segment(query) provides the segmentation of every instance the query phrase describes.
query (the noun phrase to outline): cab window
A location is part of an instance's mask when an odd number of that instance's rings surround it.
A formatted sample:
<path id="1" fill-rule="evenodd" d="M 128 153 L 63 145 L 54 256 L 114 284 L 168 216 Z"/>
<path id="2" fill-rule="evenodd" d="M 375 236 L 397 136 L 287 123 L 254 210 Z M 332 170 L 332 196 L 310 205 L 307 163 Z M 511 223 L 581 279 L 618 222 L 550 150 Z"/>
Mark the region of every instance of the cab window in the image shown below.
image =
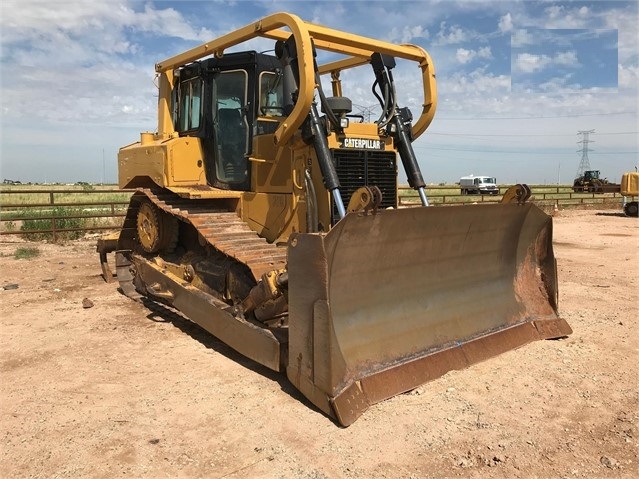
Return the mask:
<path id="1" fill-rule="evenodd" d="M 262 72 L 260 76 L 260 103 L 259 107 L 260 115 L 265 116 L 284 116 L 283 107 L 283 85 L 281 72 Z"/>
<path id="2" fill-rule="evenodd" d="M 177 110 L 176 114 L 177 118 L 175 122 L 177 131 L 182 132 L 198 129 L 200 126 L 201 117 L 202 113 L 201 109 L 202 105 L 202 82 L 200 78 L 194 78 L 180 83 L 178 95 Z"/>

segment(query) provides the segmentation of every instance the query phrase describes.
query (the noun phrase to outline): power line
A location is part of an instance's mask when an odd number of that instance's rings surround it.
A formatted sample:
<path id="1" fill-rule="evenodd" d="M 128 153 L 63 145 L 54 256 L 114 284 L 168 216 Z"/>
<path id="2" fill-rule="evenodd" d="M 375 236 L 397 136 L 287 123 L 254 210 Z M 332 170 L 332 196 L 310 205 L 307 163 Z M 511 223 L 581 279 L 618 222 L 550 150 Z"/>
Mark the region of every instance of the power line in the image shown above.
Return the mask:
<path id="1" fill-rule="evenodd" d="M 428 149 L 450 151 L 458 151 L 474 153 L 491 153 L 514 154 L 546 154 L 561 155 L 569 153 L 567 149 L 555 151 L 531 151 L 530 149 L 524 150 L 511 150 L 497 149 L 475 148 L 470 147 L 468 148 L 443 147 L 433 146 L 427 146 L 413 145 L 413 149 Z"/>
<path id="2" fill-rule="evenodd" d="M 615 151 L 611 152 L 604 152 L 598 151 L 597 155 L 617 155 L 626 154 L 639 155 L 639 151 L 623 151 L 619 152 Z"/>
<path id="3" fill-rule="evenodd" d="M 472 133 L 468 134 L 456 133 L 434 132 L 428 132 L 427 135 L 432 136 L 448 136 L 469 138 L 476 137 L 562 137 L 573 136 L 566 134 L 478 134 Z M 639 134 L 638 130 L 633 132 L 620 132 L 600 133 L 596 133 L 600 136 L 605 135 L 635 135 Z"/>
<path id="4" fill-rule="evenodd" d="M 438 121 L 446 120 L 457 121 L 493 120 L 534 120 L 541 119 L 564 118 L 590 117 L 595 116 L 611 116 L 632 114 L 637 115 L 638 111 L 619 111 L 617 112 L 587 113 L 583 114 L 561 115 L 538 116 L 514 117 L 447 117 L 437 116 Z"/>
<path id="5" fill-rule="evenodd" d="M 487 149 L 483 148 L 461 148 L 447 147 L 427 146 L 413 145 L 414 150 L 432 150 L 453 151 L 473 153 L 496 153 L 512 155 L 512 154 L 523 155 L 563 155 L 572 154 L 572 150 L 564 149 L 552 151 L 522 150 Z M 639 151 L 622 151 L 600 152 L 599 150 L 598 155 L 624 155 L 628 154 L 635 155 L 639 154 Z"/>

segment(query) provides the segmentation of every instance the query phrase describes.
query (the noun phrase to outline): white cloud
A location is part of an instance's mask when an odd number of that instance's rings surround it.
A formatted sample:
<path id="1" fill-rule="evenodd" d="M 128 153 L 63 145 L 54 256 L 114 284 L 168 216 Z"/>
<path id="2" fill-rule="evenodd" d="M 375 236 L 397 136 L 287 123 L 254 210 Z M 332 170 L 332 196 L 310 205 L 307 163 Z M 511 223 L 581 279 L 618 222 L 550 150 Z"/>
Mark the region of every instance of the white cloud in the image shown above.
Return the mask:
<path id="1" fill-rule="evenodd" d="M 469 62 L 476 56 L 476 52 L 471 50 L 469 50 L 462 48 L 458 48 L 456 52 L 456 58 L 459 63 L 464 64 L 465 64 Z"/>
<path id="2" fill-rule="evenodd" d="M 638 88 L 639 82 L 639 67 L 633 66 L 625 67 L 619 64 L 618 73 L 618 84 L 619 88 L 630 89 L 636 92 Z M 636 100 L 635 105 L 639 106 Z"/>
<path id="3" fill-rule="evenodd" d="M 547 16 L 544 20 L 543 28 L 554 29 L 573 29 L 588 28 L 591 20 L 590 10 L 584 6 L 577 8 L 572 8 L 561 5 L 553 5 L 545 9 Z"/>
<path id="4" fill-rule="evenodd" d="M 466 32 L 458 25 L 447 26 L 446 22 L 444 21 L 440 23 L 440 29 L 436 35 L 437 41 L 435 42 L 439 45 L 457 44 L 468 40 L 469 36 L 467 32 Z"/>
<path id="5" fill-rule="evenodd" d="M 553 56 L 552 57 L 544 54 L 539 55 L 527 53 L 518 53 L 514 62 L 515 71 L 523 73 L 534 73 L 545 69 L 553 65 L 558 65 L 575 67 L 580 65 L 576 54 L 574 51 L 568 51 L 564 52 L 560 52 Z"/>
<path id="6" fill-rule="evenodd" d="M 153 63 L 157 58 L 145 59 L 145 46 L 135 42 L 132 33 L 194 41 L 207 40 L 213 36 L 211 31 L 192 27 L 174 8 L 154 9 L 152 4 L 145 5 L 142 11 L 134 11 L 135 4 L 125 1 L 104 2 L 66 1 L 47 2 L 22 0 L 18 3 L 9 0 L 9 4 L 5 3 L 0 20 L 2 31 L 2 60 L 4 73 L 11 64 L 11 75 L 3 74 L 1 102 L 5 123 L 28 117 L 54 122 L 86 122 L 121 124 L 125 113 L 127 122 L 152 126 L 155 118 L 154 108 Z M 128 59 L 137 54 L 137 65 Z"/>
<path id="7" fill-rule="evenodd" d="M 466 64 L 470 62 L 476 58 L 491 59 L 492 57 L 491 48 L 488 46 L 484 47 L 481 47 L 477 50 L 470 50 L 463 48 L 458 48 L 456 51 L 456 58 L 458 62 L 462 64 Z"/>
<path id="8" fill-rule="evenodd" d="M 539 90 L 543 92 L 547 92 L 556 93 L 560 91 L 574 92 L 582 89 L 581 85 L 574 83 L 569 83 L 572 78 L 572 74 L 567 74 L 565 75 L 551 78 L 551 79 L 538 85 Z"/>
<path id="9" fill-rule="evenodd" d="M 420 25 L 412 26 L 414 27 L 405 26 L 401 29 L 393 27 L 387 37 L 387 41 L 392 42 L 405 43 L 409 43 L 413 42 L 417 38 L 429 39 L 429 31 Z"/>
<path id="10" fill-rule="evenodd" d="M 510 91 L 510 78 L 505 75 L 495 75 L 487 73 L 481 69 L 478 69 L 465 76 L 455 76 L 453 79 L 453 91 L 470 93 L 474 96 L 481 97 L 487 92 L 492 92 L 493 97 L 501 98 Z"/>
<path id="11" fill-rule="evenodd" d="M 134 19 L 136 27 L 143 31 L 159 34 L 165 36 L 166 35 L 187 40 L 199 41 L 204 42 L 210 40 L 214 35 L 210 30 L 203 28 L 196 30 L 185 21 L 181 14 L 172 8 L 168 8 L 159 10 L 154 9 L 151 5 L 146 4 L 143 12 L 135 14 Z"/>
<path id="12" fill-rule="evenodd" d="M 547 14 L 549 19 L 553 20 L 561 17 L 564 11 L 565 7 L 563 6 L 556 5 L 552 5 L 552 6 L 546 8 L 545 10 Z"/>
<path id="13" fill-rule="evenodd" d="M 603 24 L 603 28 L 608 29 L 613 29 L 618 31 L 618 48 L 619 62 L 624 64 L 629 63 L 637 64 L 637 54 L 639 47 L 639 43 L 637 39 L 637 27 L 639 20 L 637 13 L 637 7 L 634 8 L 618 9 L 612 9 L 602 12 L 599 17 Z"/>
<path id="14" fill-rule="evenodd" d="M 484 47 L 480 47 L 477 52 L 477 56 L 480 58 L 487 59 L 491 59 L 493 58 L 491 49 L 488 45 Z"/>
<path id="15" fill-rule="evenodd" d="M 629 1 L 609 2 L 601 0 L 598 4 L 608 4 L 603 8 L 596 8 L 592 9 L 586 6 L 573 6 L 568 2 L 562 2 L 564 5 L 551 5 L 545 8 L 542 14 L 533 13 L 529 10 L 520 8 L 516 13 L 513 20 L 515 24 L 530 28 L 547 29 L 585 29 L 616 28 L 604 25 L 601 19 L 619 17 L 621 21 L 634 25 L 634 31 L 636 35 L 637 15 L 636 2 Z"/>
<path id="16" fill-rule="evenodd" d="M 512 31 L 513 28 L 512 17 L 510 13 L 508 13 L 504 15 L 499 19 L 498 27 L 499 31 L 503 33 L 507 32 Z"/>
<path id="17" fill-rule="evenodd" d="M 511 47 L 515 48 L 533 44 L 535 43 L 534 37 L 528 30 L 524 29 L 516 29 L 511 35 Z"/>
<path id="18" fill-rule="evenodd" d="M 142 32 L 162 37 L 169 36 L 191 41 L 207 41 L 213 37 L 213 33 L 206 29 L 195 29 L 187 23 L 180 13 L 172 8 L 156 10 L 149 4 L 145 5 L 143 11 L 136 12 L 128 1 L 100 2 L 69 1 L 59 0 L 48 2 L 28 0 L 17 1 L 7 0 L 0 17 L 3 47 L 9 46 L 23 50 L 30 46 L 37 51 L 55 53 L 56 59 L 69 60 L 69 53 L 85 52 L 83 56 L 100 60 L 95 56 L 102 53 L 111 54 L 133 53 L 139 47 L 131 43 L 127 36 L 131 32 Z"/>
<path id="19" fill-rule="evenodd" d="M 553 59 L 553 63 L 558 65 L 571 66 L 578 66 L 579 64 L 577 57 L 576 52 L 572 51 L 568 51 L 562 52 L 557 53 Z"/>
<path id="20" fill-rule="evenodd" d="M 516 70 L 526 73 L 531 73 L 542 70 L 548 66 L 551 62 L 551 58 L 546 55 L 538 55 L 526 53 L 521 53 L 517 55 L 515 62 L 515 66 Z"/>

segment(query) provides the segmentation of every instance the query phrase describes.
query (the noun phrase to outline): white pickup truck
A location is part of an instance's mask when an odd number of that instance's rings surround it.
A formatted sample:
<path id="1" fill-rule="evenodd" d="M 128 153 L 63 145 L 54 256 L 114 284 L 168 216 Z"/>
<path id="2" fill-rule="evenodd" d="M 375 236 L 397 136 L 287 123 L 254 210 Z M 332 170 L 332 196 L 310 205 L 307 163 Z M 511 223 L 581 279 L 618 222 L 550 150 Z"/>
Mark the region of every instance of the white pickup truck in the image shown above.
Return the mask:
<path id="1" fill-rule="evenodd" d="M 477 176 L 471 175 L 469 176 L 461 177 L 459 182 L 462 195 L 469 194 L 491 194 L 495 195 L 499 194 L 499 188 L 496 183 L 496 178 L 487 176 Z"/>

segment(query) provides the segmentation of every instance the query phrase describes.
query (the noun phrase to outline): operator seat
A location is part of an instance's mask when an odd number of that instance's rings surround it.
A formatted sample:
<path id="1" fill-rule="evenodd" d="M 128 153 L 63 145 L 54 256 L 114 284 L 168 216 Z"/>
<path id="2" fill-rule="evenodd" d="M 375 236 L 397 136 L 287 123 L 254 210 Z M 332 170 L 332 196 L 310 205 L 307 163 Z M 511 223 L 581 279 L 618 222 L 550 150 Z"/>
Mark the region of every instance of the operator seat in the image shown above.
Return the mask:
<path id="1" fill-rule="evenodd" d="M 220 180 L 231 182 L 244 181 L 246 174 L 246 161 L 245 157 L 246 149 L 246 127 L 243 121 L 241 110 L 236 108 L 223 108 L 218 111 L 217 133 L 218 147 L 217 170 L 217 175 Z"/>

